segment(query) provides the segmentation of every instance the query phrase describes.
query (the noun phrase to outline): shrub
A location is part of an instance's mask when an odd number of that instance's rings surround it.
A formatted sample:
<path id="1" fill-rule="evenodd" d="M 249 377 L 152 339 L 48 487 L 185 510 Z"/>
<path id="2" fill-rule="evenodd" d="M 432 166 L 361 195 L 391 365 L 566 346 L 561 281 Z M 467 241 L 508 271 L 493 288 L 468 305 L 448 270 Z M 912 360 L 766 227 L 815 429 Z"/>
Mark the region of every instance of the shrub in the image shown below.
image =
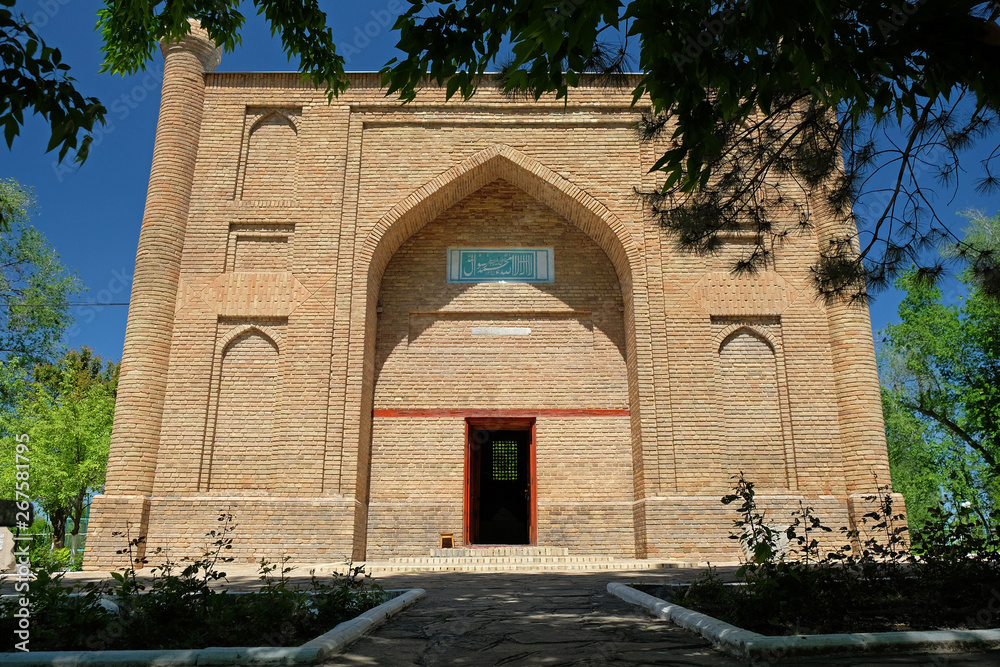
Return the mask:
<path id="1" fill-rule="evenodd" d="M 47 568 L 36 569 L 36 578 L 30 583 L 31 650 L 95 650 L 197 648 L 209 646 L 298 645 L 379 604 L 386 600 L 386 592 L 363 573 L 363 566 L 349 566 L 346 574 L 335 573 L 323 580 L 313 575 L 308 589 L 292 586 L 286 576 L 291 570 L 285 558 L 279 566 L 260 561 L 262 586 L 259 592 L 243 594 L 229 592 L 212 584 L 227 577 L 218 565 L 233 560 L 225 555 L 232 547 L 233 516 L 227 510 L 219 516 L 220 526 L 207 535 L 215 541 L 202 557 L 175 563 L 167 559 L 151 569 L 151 577 L 142 579 L 136 570 L 146 563 L 134 556 L 145 537 L 131 537 L 131 525 L 121 534 L 127 545 L 117 553 L 128 555 L 130 566 L 112 574 L 112 583 L 87 584 L 75 594 L 61 582 L 62 575 L 51 575 Z M 0 600 L 0 633 L 12 636 L 17 600 Z"/>
<path id="2" fill-rule="evenodd" d="M 876 485 L 877 492 L 866 499 L 875 507 L 861 518 L 862 525 L 853 530 L 841 529 L 847 544 L 819 558 L 817 533 L 830 532 L 804 503 L 793 514 L 792 524 L 786 531 L 776 531 L 756 504 L 754 486 L 742 473 L 734 478 L 734 492 L 721 499 L 727 505 L 740 500 L 733 538 L 740 541 L 748 557 L 737 571 L 741 586 L 725 585 L 716 570 L 711 568 L 688 588 L 645 587 L 685 605 L 749 630 L 769 635 L 885 631 L 916 629 L 970 629 L 998 625 L 990 601 L 1000 588 L 1000 550 L 997 543 L 997 528 L 965 508 L 935 510 L 911 553 L 906 540 L 907 530 L 902 515 L 894 513 L 889 488 Z M 779 538 L 787 540 L 789 549 L 780 549 Z"/>

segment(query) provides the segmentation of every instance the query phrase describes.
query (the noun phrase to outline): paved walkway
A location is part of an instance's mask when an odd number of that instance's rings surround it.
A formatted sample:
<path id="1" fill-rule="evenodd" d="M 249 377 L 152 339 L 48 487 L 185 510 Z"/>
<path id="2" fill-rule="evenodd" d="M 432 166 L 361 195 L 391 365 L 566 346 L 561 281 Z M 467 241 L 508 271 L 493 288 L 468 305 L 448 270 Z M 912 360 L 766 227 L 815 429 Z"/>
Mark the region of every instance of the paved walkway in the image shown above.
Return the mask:
<path id="1" fill-rule="evenodd" d="M 681 569 L 648 572 L 540 573 L 424 573 L 381 575 L 378 580 L 387 588 L 425 588 L 428 596 L 321 667 L 362 666 L 523 666 L 620 665 L 731 666 L 742 662 L 716 650 L 699 636 L 657 619 L 605 592 L 608 581 L 631 582 L 635 581 L 684 582 L 698 577 L 700 570 Z M 985 654 L 898 655 L 785 659 L 779 664 L 794 667 L 879 667 L 891 665 L 926 665 L 946 667 L 977 667 L 1000 664 L 1000 652 Z"/>
<path id="2" fill-rule="evenodd" d="M 608 581 L 640 581 L 678 583 L 698 577 L 701 571 L 694 569 L 627 572 L 582 572 L 488 573 L 444 572 L 382 574 L 377 581 L 386 588 L 424 588 L 428 594 L 421 601 L 320 667 L 363 666 L 525 666 L 616 665 L 737 666 L 741 662 L 712 648 L 708 642 L 685 630 L 657 619 L 605 592 Z M 946 667 L 975 667 L 1000 664 L 1000 651 L 986 654 L 888 655 L 783 660 L 779 664 L 795 667 L 876 667 L 902 665 L 926 665 Z M 226 564 L 230 588 L 252 589 L 259 585 L 255 566 Z M 99 573 L 73 573 L 66 578 L 82 582 L 99 578 Z M 308 583 L 307 565 L 292 573 L 293 582 Z"/>
<path id="3" fill-rule="evenodd" d="M 646 573 L 541 573 L 423 573 L 384 575 L 378 578 L 385 588 L 426 588 L 427 597 L 326 665 L 368 665 L 391 666 L 414 665 L 548 665 L 738 665 L 738 661 L 712 649 L 708 642 L 686 631 L 650 618 L 643 612 L 606 593 L 605 587 L 610 580 L 633 581 L 650 576 Z M 668 577 L 678 581 L 698 575 L 696 571 L 673 571 Z"/>

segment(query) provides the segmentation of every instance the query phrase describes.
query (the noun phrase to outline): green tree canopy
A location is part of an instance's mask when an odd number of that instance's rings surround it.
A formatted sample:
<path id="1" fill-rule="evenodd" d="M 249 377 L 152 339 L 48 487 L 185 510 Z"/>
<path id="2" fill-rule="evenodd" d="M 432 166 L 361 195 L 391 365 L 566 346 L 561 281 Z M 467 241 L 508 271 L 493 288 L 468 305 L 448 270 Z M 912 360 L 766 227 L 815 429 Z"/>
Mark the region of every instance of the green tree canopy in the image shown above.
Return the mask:
<path id="1" fill-rule="evenodd" d="M 883 387 L 883 402 L 891 458 L 895 458 L 894 478 L 902 481 L 904 496 L 909 485 L 916 497 L 933 500 L 932 486 L 956 502 L 975 502 L 983 512 L 1000 510 L 1000 300 L 986 294 L 971 277 L 971 269 L 963 275 L 969 290 L 959 306 L 942 303 L 941 291 L 913 269 L 900 277 L 896 285 L 907 293 L 899 308 L 900 323 L 887 326 L 887 338 L 880 348 L 880 371 Z M 974 219 L 967 235 L 994 235 L 1000 228 L 1000 217 Z"/>
<path id="2" fill-rule="evenodd" d="M 738 228 L 755 233 L 754 249 L 732 267 L 738 271 L 753 271 L 771 265 L 775 244 L 832 209 L 842 215 L 861 211 L 862 233 L 833 238 L 813 271 L 821 294 L 862 299 L 914 262 L 929 276 L 940 274 L 942 265 L 925 254 L 943 239 L 959 240 L 936 214 L 931 185 L 953 186 L 968 167 L 960 160 L 969 148 L 987 146 L 986 157 L 973 167 L 979 189 L 993 192 L 1000 184 L 994 173 L 999 152 L 988 143 L 1000 109 L 1000 79 L 994 72 L 1000 49 L 1000 0 L 915 0 L 893 4 L 873 0 L 851 3 L 831 0 L 483 0 L 408 0 L 410 7 L 395 23 L 403 56 L 382 70 L 388 90 L 409 101 L 428 78 L 446 87 L 449 96 L 472 97 L 487 70 L 500 70 L 500 84 L 507 93 L 566 97 L 586 72 L 602 77 L 634 68 L 640 72 L 632 94 L 644 113 L 639 135 L 663 152 L 654 169 L 662 172 L 663 187 L 642 193 L 662 226 L 672 231 L 682 247 L 708 253 L 717 247 L 719 233 Z M 107 0 L 98 22 L 105 38 L 105 70 L 124 74 L 145 68 L 161 38 L 176 39 L 189 32 L 188 17 L 198 19 L 217 43 L 232 51 L 238 44 L 245 19 L 239 2 Z M 343 53 L 339 53 L 319 0 L 253 0 L 253 4 L 306 76 L 334 97 L 348 86 Z M 996 255 L 970 244 L 965 250 L 983 267 L 996 267 Z M 19 64 L 23 59 L 35 37 L 21 37 L 11 52 Z M 33 102 L 21 96 L 16 103 L 28 109 Z M 70 136 L 53 131 L 53 142 Z"/>
<path id="3" fill-rule="evenodd" d="M 56 252 L 39 232 L 28 224 L 28 214 L 35 203 L 31 191 L 12 180 L 0 180 L 0 206 L 10 227 L 0 233 L 0 359 L 9 364 L 16 358 L 21 369 L 29 369 L 36 364 L 53 360 L 65 329 L 70 325 L 69 298 L 81 291 L 82 285 L 77 277 L 62 265 Z"/>
<path id="4" fill-rule="evenodd" d="M 102 490 L 105 481 L 119 370 L 119 365 L 102 359 L 85 347 L 78 350 L 70 350 L 55 363 L 37 366 L 33 374 L 34 378 L 23 387 L 12 410 L 0 414 L 4 434 L 29 434 L 29 484 L 31 497 L 44 511 L 52 525 L 54 547 L 61 548 L 65 539 L 68 520 L 72 519 L 71 535 L 78 535 L 83 517 L 92 495 Z M 5 436 L 0 454 L 0 479 L 3 489 L 12 496 L 14 487 L 14 438 Z"/>

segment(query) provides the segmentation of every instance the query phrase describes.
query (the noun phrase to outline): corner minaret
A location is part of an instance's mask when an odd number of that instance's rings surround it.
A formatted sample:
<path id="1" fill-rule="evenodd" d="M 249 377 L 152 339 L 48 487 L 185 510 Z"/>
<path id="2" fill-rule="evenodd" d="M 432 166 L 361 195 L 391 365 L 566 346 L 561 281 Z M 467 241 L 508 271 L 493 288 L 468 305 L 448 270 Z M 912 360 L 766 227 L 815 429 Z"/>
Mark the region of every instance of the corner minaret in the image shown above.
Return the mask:
<path id="1" fill-rule="evenodd" d="M 88 534 L 88 569 L 105 565 L 94 560 L 102 554 L 113 554 L 121 539 L 111 537 L 112 531 L 124 530 L 129 521 L 132 537 L 144 534 L 157 457 L 181 260 L 200 135 L 205 93 L 205 74 L 214 70 L 221 61 L 221 51 L 197 21 L 191 20 L 191 32 L 178 42 L 160 43 L 164 58 L 162 93 L 151 171 L 136 260 L 104 495 L 94 497 Z"/>

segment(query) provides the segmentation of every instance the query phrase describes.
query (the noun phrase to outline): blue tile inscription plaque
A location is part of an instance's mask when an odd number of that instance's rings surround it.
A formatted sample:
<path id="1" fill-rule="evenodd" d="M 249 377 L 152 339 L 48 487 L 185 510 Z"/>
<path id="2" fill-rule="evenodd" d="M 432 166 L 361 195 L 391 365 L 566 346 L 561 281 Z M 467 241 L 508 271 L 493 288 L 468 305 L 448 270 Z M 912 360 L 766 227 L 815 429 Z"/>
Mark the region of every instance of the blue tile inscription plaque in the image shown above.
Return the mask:
<path id="1" fill-rule="evenodd" d="M 509 282 L 554 282 L 554 259 L 553 248 L 479 248 L 469 249 L 449 248 L 447 256 L 448 283 Z"/>

